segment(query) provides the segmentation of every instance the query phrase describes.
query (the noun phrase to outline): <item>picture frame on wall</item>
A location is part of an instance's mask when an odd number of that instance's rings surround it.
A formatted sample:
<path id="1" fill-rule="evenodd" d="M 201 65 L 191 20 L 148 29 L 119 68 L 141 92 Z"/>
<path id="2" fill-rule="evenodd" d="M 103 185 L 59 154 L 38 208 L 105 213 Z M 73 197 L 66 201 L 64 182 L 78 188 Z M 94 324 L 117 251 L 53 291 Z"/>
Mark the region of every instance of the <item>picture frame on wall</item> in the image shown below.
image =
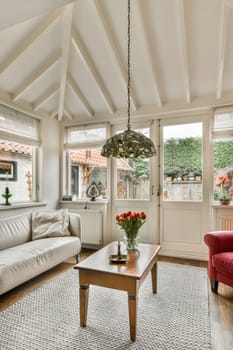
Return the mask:
<path id="1" fill-rule="evenodd" d="M 0 181 L 17 181 L 17 162 L 15 161 L 11 161 L 0 159 Z"/>

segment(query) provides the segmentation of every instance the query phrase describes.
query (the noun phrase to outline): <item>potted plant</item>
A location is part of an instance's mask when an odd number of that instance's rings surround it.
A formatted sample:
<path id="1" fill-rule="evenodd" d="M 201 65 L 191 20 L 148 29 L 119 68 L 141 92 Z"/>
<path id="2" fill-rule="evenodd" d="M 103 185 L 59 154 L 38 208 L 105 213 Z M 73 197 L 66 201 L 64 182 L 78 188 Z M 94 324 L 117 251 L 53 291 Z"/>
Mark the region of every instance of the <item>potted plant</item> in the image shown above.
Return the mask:
<path id="1" fill-rule="evenodd" d="M 228 192 L 228 189 L 230 185 L 230 180 L 225 176 L 223 175 L 218 177 L 218 182 L 215 186 L 219 188 L 219 200 L 221 204 L 226 205 L 230 204 L 231 198 L 231 197 Z"/>

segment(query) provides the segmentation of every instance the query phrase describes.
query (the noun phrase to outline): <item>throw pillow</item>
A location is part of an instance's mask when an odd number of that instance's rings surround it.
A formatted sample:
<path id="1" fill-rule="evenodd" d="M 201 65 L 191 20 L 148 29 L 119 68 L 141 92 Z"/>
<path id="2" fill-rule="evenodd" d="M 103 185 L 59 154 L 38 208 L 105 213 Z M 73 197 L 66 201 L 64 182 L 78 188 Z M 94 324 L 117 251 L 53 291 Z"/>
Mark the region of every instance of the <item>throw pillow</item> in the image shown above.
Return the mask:
<path id="1" fill-rule="evenodd" d="M 69 214 L 67 209 L 62 209 L 64 210 L 52 211 L 36 212 L 32 213 L 32 240 L 51 237 L 56 237 L 69 236 L 70 234 L 68 229 L 69 223 Z"/>

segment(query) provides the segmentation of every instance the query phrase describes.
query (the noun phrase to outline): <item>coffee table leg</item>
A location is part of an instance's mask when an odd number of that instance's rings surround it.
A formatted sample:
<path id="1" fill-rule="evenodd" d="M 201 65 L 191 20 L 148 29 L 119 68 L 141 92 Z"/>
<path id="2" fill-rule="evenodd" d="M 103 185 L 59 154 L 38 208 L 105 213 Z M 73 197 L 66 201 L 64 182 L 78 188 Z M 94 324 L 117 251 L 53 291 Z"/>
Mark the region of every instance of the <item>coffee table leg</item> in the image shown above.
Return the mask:
<path id="1" fill-rule="evenodd" d="M 80 325 L 81 327 L 85 327 L 86 326 L 87 316 L 88 305 L 89 289 L 89 285 L 80 285 Z"/>
<path id="2" fill-rule="evenodd" d="M 136 340 L 136 336 L 137 320 L 137 295 L 134 295 L 132 296 L 128 294 L 128 304 L 129 316 L 130 334 L 131 340 L 134 341 Z"/>
<path id="3" fill-rule="evenodd" d="M 152 285 L 152 290 L 154 294 L 157 293 L 157 262 L 156 262 L 153 267 L 151 271 Z"/>

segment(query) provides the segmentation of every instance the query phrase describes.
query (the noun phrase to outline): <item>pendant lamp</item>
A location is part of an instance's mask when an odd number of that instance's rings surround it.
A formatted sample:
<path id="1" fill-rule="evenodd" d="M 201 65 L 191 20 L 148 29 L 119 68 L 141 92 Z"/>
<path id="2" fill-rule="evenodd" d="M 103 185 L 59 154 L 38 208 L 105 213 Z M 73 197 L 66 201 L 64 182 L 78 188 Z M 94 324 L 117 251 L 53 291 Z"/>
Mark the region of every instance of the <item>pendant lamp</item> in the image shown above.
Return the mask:
<path id="1" fill-rule="evenodd" d="M 128 103 L 128 118 L 127 129 L 123 132 L 117 134 L 107 140 L 101 151 L 101 155 L 108 158 L 112 157 L 119 158 L 148 158 L 156 155 L 157 152 L 153 143 L 150 139 L 141 133 L 131 130 L 130 117 L 130 55 L 130 18 L 130 0 L 128 0 L 128 67 L 127 65 L 128 71 L 127 91 Z"/>

